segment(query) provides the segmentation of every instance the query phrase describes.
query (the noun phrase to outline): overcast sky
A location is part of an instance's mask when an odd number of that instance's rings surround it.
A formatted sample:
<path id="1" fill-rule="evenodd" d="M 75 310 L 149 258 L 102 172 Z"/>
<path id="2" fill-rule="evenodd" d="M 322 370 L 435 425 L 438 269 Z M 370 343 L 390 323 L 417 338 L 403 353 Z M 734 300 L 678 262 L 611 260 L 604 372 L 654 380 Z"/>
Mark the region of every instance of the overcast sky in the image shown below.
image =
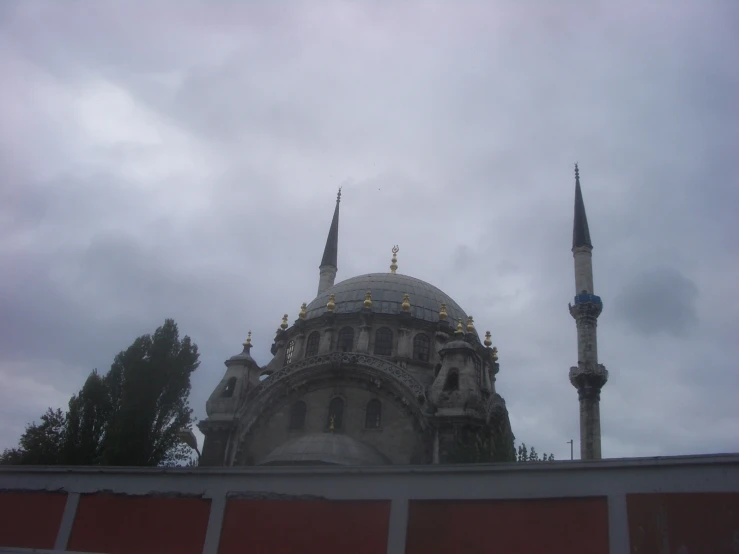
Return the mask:
<path id="1" fill-rule="evenodd" d="M 388 271 L 392 245 L 399 244 L 399 272 L 431 282 L 453 297 L 475 320 L 480 333 L 489 329 L 500 352 L 499 392 L 506 399 L 516 439 L 568 459 L 570 438 L 579 442 L 578 399 L 567 372 L 577 361 L 576 329 L 567 307 L 575 292 L 571 246 L 574 187 L 573 164 L 578 160 L 592 239 L 595 289 L 605 304 L 598 328 L 600 360 L 611 373 L 601 399 L 604 458 L 739 451 L 738 146 L 739 142 L 739 7 L 732 1 L 329 2 L 26 2 L 3 0 L 0 5 L 0 449 L 13 446 L 26 425 L 50 407 L 64 407 L 93 367 L 106 372 L 116 353 L 170 317 L 200 346 L 202 365 L 194 374 L 191 404 L 199 418 L 230 357 L 252 329 L 255 359 L 264 365 L 283 312 L 296 319 L 300 304 L 315 297 L 320 262 L 338 187 L 343 185 L 337 281 L 363 273 Z"/>

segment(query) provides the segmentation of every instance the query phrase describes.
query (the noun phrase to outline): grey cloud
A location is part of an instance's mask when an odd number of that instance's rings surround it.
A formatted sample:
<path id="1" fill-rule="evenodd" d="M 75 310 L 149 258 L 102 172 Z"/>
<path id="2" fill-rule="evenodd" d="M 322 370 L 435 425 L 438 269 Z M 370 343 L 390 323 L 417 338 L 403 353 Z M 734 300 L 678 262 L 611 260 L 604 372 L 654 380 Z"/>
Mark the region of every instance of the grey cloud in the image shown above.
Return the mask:
<path id="1" fill-rule="evenodd" d="M 736 69 L 725 56 L 739 47 L 731 26 L 737 8 L 716 1 L 699 7 L 656 2 L 648 12 L 638 3 L 539 3 L 376 6 L 327 2 L 319 8 L 164 2 L 143 11 L 133 3 L 117 6 L 79 2 L 64 6 L 24 3 L 0 7 L 0 61 L 8 78 L 0 94 L 0 256 L 0 372 L 20 394 L 42 384 L 37 403 L 0 404 L 0 447 L 13 445 L 23 424 L 41 415 L 42 404 L 65 403 L 93 366 L 105 370 L 117 351 L 172 316 L 200 346 L 203 364 L 194 376 L 191 403 L 197 416 L 223 371 L 222 361 L 238 351 L 248 329 L 254 331 L 254 357 L 264 363 L 282 313 L 295 317 L 300 303 L 314 298 L 319 262 L 338 185 L 343 185 L 338 278 L 387 269 L 392 244 L 400 244 L 399 270 L 437 285 L 473 314 L 480 332 L 489 328 L 502 357 L 498 386 L 508 405 L 517 438 L 562 458 L 569 455 L 568 439 L 578 437 L 578 396 L 566 377 L 577 356 L 575 328 L 566 306 L 574 292 L 571 251 L 572 163 L 579 160 L 593 242 L 596 290 L 606 305 L 599 322 L 599 354 L 612 375 L 602 394 L 604 453 L 610 456 L 731 450 L 738 439 L 731 426 L 739 414 L 731 399 L 739 387 L 730 367 L 738 354 L 732 340 L 739 332 L 735 300 L 737 173 L 732 147 L 738 143 Z"/>
<path id="2" fill-rule="evenodd" d="M 699 296 L 699 290 L 695 283 L 673 268 L 664 268 L 647 271 L 636 275 L 624 288 L 614 301 L 613 305 L 616 312 L 635 332 L 647 335 L 666 333 L 675 337 L 684 337 L 694 332 L 699 323 L 696 306 Z"/>

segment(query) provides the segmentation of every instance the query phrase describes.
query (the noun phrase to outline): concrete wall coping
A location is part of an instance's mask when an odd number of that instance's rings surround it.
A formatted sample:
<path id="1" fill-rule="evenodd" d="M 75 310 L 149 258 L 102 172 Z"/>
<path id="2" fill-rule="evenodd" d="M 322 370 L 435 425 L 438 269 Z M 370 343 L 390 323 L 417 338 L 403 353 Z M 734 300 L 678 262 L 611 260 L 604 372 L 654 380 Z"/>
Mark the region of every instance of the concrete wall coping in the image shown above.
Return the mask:
<path id="1" fill-rule="evenodd" d="M 179 476 L 192 474 L 200 476 L 212 475 L 237 476 L 293 475 L 297 476 L 314 475 L 389 475 L 408 474 L 439 475 L 569 471 L 641 469 L 694 466 L 739 465 L 739 453 L 725 453 L 727 454 L 694 455 L 636 458 L 617 458 L 594 461 L 557 461 L 546 462 L 471 464 L 422 465 L 412 466 L 314 466 L 270 467 L 150 467 L 88 466 L 0 466 L 0 474 L 65 474 L 90 475 L 97 474 L 118 475 L 122 474 L 141 475 L 159 475 L 170 474 Z"/>

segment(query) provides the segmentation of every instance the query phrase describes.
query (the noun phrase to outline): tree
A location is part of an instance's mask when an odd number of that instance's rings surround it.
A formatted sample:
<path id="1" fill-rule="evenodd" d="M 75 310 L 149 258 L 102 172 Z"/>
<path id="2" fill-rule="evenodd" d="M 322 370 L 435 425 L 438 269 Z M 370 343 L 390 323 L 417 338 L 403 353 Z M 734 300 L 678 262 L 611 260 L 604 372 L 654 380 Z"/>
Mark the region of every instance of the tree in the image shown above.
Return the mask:
<path id="1" fill-rule="evenodd" d="M 42 415 L 40 424 L 33 423 L 28 426 L 19 441 L 19 447 L 15 449 L 6 449 L 0 457 L 0 463 L 5 464 L 50 465 L 63 463 L 63 449 L 66 436 L 66 416 L 60 409 L 54 410 L 50 408 Z"/>
<path id="2" fill-rule="evenodd" d="M 94 465 L 102 462 L 102 447 L 111 412 L 111 405 L 109 389 L 104 379 L 99 376 L 97 370 L 93 370 L 85 382 L 81 391 L 70 399 L 67 417 L 67 434 L 65 443 L 64 462 L 71 465 Z"/>
<path id="3" fill-rule="evenodd" d="M 197 346 L 186 335 L 180 342 L 177 326 L 173 320 L 167 320 L 164 325 L 156 330 L 153 336 L 147 335 L 140 337 L 126 350 L 117 355 L 106 378 L 110 396 L 111 408 L 109 427 L 103 442 L 103 463 L 107 465 L 137 465 L 142 466 L 169 465 L 189 458 L 187 446 L 181 444 L 177 435 L 178 431 L 190 425 L 192 411 L 189 407 L 190 375 L 199 366 Z"/>
<path id="4" fill-rule="evenodd" d="M 189 449 L 180 443 L 176 433 L 181 429 L 189 427 L 192 422 L 188 401 L 191 374 L 199 365 L 198 347 L 186 336 L 180 341 L 176 323 L 169 318 L 153 335 L 144 335 L 136 339 L 130 347 L 116 356 L 109 372 L 102 378 L 95 369 L 89 376 L 79 393 L 70 399 L 68 413 L 50 410 L 43 416 L 41 425 L 31 424 L 21 438 L 19 448 L 5 451 L 0 459 L 0 463 L 145 466 L 169 465 L 189 459 Z"/>
<path id="5" fill-rule="evenodd" d="M 521 462 L 534 461 L 554 461 L 554 457 L 552 453 L 548 455 L 545 452 L 540 459 L 539 455 L 533 446 L 532 446 L 530 450 L 527 448 L 525 442 L 518 446 L 517 457 L 517 461 Z"/>

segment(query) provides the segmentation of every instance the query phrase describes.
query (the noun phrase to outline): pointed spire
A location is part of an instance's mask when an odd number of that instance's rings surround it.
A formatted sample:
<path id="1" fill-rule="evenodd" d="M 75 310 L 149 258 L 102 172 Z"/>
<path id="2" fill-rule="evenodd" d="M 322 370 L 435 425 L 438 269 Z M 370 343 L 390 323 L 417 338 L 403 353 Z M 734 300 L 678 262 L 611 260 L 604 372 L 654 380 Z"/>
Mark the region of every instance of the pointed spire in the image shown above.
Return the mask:
<path id="1" fill-rule="evenodd" d="M 320 267 L 329 266 L 337 268 L 338 241 L 339 210 L 341 195 L 341 188 L 339 188 L 335 209 L 321 263 Z"/>
<path id="2" fill-rule="evenodd" d="M 573 243 L 572 248 L 584 246 L 592 248 L 592 246 L 587 219 L 580 185 L 578 164 L 576 162 L 575 167 L 575 175 L 576 183 L 574 213 L 573 236 Z"/>

